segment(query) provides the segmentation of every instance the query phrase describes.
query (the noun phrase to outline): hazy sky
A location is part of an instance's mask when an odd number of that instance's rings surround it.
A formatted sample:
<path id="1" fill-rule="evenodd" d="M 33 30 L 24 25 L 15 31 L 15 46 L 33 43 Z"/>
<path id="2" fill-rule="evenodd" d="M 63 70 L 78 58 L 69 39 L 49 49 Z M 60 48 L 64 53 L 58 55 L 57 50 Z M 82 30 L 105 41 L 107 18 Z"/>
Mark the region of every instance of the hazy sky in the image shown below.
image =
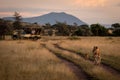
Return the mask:
<path id="1" fill-rule="evenodd" d="M 110 24 L 118 22 L 120 22 L 120 0 L 0 0 L 0 18 L 9 16 L 13 16 L 13 15 L 15 11 L 19 12 L 22 16 L 23 17 L 39 16 L 45 14 L 52 12 L 65 12 L 67 13 L 75 16 L 87 23 L 91 24 L 93 23 Z"/>

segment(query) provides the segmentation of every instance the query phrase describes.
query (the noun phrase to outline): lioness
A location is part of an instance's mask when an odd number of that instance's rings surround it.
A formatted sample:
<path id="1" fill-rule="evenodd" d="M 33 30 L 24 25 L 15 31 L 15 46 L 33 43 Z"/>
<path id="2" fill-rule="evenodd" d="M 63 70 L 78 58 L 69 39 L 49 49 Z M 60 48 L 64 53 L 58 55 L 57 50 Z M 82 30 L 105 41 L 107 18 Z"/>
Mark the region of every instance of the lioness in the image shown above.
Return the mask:
<path id="1" fill-rule="evenodd" d="M 99 65 L 101 61 L 100 53 L 100 49 L 96 46 L 94 46 L 93 49 L 92 53 L 93 52 L 94 63 L 95 65 Z"/>

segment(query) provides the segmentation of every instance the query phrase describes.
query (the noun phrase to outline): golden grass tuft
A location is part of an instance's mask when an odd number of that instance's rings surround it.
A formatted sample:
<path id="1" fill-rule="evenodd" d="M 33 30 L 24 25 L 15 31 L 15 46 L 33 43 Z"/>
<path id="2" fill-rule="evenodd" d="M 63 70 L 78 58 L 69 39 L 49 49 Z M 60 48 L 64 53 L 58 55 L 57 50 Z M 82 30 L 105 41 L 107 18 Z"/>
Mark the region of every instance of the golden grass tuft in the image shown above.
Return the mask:
<path id="1" fill-rule="evenodd" d="M 38 42 L 30 41 L 21 41 L 23 42 L 22 44 L 17 41 L 1 41 L 0 44 L 1 44 L 0 47 L 0 80 L 77 80 L 77 79 L 74 73 L 53 54 L 41 46 L 39 40 Z"/>

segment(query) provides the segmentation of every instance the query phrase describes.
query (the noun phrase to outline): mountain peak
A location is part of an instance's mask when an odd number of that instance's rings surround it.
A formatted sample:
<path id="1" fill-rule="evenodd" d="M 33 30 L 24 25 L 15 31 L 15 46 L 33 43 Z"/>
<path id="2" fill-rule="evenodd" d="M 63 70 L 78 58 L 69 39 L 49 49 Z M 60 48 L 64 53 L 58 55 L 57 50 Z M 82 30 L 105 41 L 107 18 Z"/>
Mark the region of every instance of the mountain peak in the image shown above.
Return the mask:
<path id="1" fill-rule="evenodd" d="M 70 14 L 68 14 L 64 12 L 52 12 L 41 16 L 27 18 L 23 18 L 22 21 L 25 22 L 33 23 L 37 22 L 39 24 L 43 25 L 47 23 L 50 23 L 52 25 L 56 24 L 56 22 L 65 22 L 69 25 L 74 25 L 72 24 L 76 23 L 79 25 L 87 24 L 76 17 Z"/>
<path id="2" fill-rule="evenodd" d="M 47 13 L 50 14 L 67 14 L 64 12 L 50 12 L 52 13 Z"/>

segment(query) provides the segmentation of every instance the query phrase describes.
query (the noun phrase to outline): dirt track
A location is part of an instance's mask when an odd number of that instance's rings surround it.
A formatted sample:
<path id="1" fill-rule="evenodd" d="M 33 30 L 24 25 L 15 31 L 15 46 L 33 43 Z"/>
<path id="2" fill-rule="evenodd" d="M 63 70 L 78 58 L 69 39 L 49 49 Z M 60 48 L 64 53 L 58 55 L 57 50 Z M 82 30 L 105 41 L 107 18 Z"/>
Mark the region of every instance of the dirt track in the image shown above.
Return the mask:
<path id="1" fill-rule="evenodd" d="M 99 65 L 99 66 L 103 68 L 107 71 L 115 75 L 120 76 L 120 72 L 116 70 L 109 66 L 102 63 Z M 76 53 L 76 52 L 69 50 L 59 46 L 58 44 L 53 44 L 55 47 L 61 50 L 69 52 L 69 53 L 77 55 L 83 58 L 84 58 L 84 56 Z M 92 63 L 94 62 L 90 59 L 87 60 Z"/>
<path id="2" fill-rule="evenodd" d="M 75 74 L 78 80 L 92 80 L 88 78 L 90 77 L 86 74 L 85 74 L 83 70 L 72 62 L 61 57 L 56 55 L 69 69 Z M 46 47 L 46 44 L 42 44 L 44 48 L 48 49 L 48 50 L 54 54 L 56 54 L 54 52 Z"/>

